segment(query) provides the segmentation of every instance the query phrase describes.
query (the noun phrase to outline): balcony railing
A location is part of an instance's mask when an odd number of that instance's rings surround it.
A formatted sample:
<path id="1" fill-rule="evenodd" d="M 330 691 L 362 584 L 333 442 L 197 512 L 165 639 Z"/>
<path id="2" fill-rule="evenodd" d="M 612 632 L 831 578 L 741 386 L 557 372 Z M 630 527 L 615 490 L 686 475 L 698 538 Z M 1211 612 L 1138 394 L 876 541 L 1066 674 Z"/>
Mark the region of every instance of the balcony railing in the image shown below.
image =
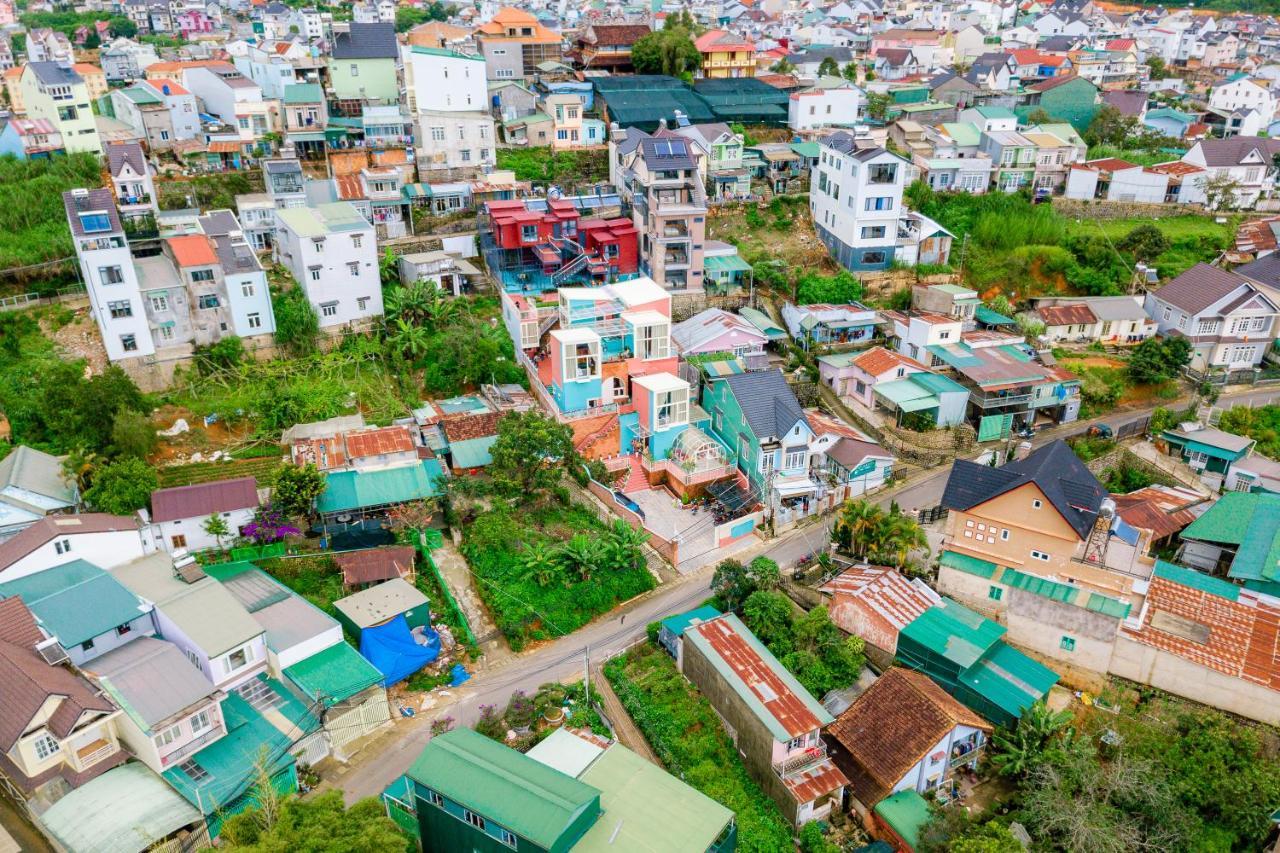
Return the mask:
<path id="1" fill-rule="evenodd" d="M 81 771 L 89 768 L 117 752 L 119 748 L 117 744 L 99 738 L 76 751 L 76 763 Z"/>
<path id="2" fill-rule="evenodd" d="M 225 729 L 221 723 L 210 728 L 210 730 L 176 750 L 161 757 L 161 764 L 165 766 L 174 766 L 182 760 L 198 751 L 214 741 L 222 737 L 225 733 Z"/>
<path id="3" fill-rule="evenodd" d="M 982 744 L 973 747 L 963 754 L 952 757 L 948 764 L 949 769 L 953 769 L 971 762 L 982 754 L 983 748 Z"/>
<path id="4" fill-rule="evenodd" d="M 722 461 L 712 465 L 696 465 L 688 469 L 672 459 L 654 460 L 646 454 L 641 459 L 642 467 L 649 472 L 665 472 L 686 485 L 700 484 L 720 479 L 732 473 L 734 468 L 731 464 Z"/>
<path id="5" fill-rule="evenodd" d="M 781 779 L 785 779 L 793 775 L 804 772 L 830 759 L 825 744 L 820 744 L 810 747 L 773 765 L 774 772 Z"/>
<path id="6" fill-rule="evenodd" d="M 686 224 L 680 223 L 678 224 L 668 224 L 663 226 L 660 236 L 664 238 L 687 238 L 689 235 L 689 230 Z"/>
<path id="7" fill-rule="evenodd" d="M 970 396 L 971 402 L 983 409 L 1000 408 L 1010 406 L 1023 405 L 1031 401 L 1033 395 L 1029 393 L 999 396 L 987 396 L 971 391 Z"/>

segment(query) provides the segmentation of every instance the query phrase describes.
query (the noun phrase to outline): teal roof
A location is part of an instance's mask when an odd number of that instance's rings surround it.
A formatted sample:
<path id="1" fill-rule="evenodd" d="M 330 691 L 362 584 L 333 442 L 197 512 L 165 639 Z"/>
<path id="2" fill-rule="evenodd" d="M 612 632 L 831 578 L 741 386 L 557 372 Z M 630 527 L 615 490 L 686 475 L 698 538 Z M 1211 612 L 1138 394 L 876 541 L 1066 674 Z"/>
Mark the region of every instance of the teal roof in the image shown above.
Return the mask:
<path id="1" fill-rule="evenodd" d="M 1189 114 L 1170 108 L 1158 108 L 1147 111 L 1144 122 L 1156 119 L 1169 119 L 1180 123 L 1188 125 L 1195 122 L 1195 117 Z"/>
<path id="2" fill-rule="evenodd" d="M 1153 573 L 1156 577 L 1193 589 L 1233 601 L 1238 601 L 1240 588 L 1233 583 L 1184 567 L 1158 560 Z"/>
<path id="3" fill-rule="evenodd" d="M 983 305 L 980 305 L 976 308 L 975 315 L 976 320 L 987 325 L 1013 325 L 1015 321 L 998 313 Z"/>
<path id="4" fill-rule="evenodd" d="M 751 271 L 752 266 L 736 254 L 716 255 L 705 257 L 705 266 L 707 270 L 724 272 Z"/>
<path id="5" fill-rule="evenodd" d="M 313 701 L 322 700 L 329 705 L 345 700 L 382 680 L 383 675 L 345 640 L 285 668 L 283 675 L 300 688 L 306 696 Z"/>
<path id="6" fill-rule="evenodd" d="M 942 345 L 927 345 L 926 349 L 932 354 L 936 356 L 949 366 L 954 368 L 975 367 L 983 364 L 983 360 L 979 357 L 974 355 L 966 348 L 958 348 L 954 346 Z"/>
<path id="7" fill-rule="evenodd" d="M 326 490 L 317 500 L 317 512 L 327 514 L 401 503 L 438 496 L 441 492 L 440 482 L 443 476 L 440 463 L 433 458 L 422 460 L 420 464 L 370 471 L 343 471 L 328 474 Z"/>
<path id="8" fill-rule="evenodd" d="M 123 90 L 122 94 L 137 104 L 156 105 L 163 103 L 162 99 L 151 90 L 147 88 L 139 86 L 133 86 Z"/>
<path id="9" fill-rule="evenodd" d="M 939 556 L 939 564 L 970 574 L 989 579 L 993 578 L 999 570 L 999 566 L 992 562 L 968 555 L 948 550 L 942 552 Z"/>
<path id="10" fill-rule="evenodd" d="M 765 313 L 753 308 L 744 307 L 739 309 L 739 314 L 772 340 L 783 339 L 787 337 L 786 331 L 778 325 Z"/>
<path id="11" fill-rule="evenodd" d="M 0 598 L 20 597 L 44 629 L 66 647 L 79 645 L 140 617 L 145 611 L 139 598 L 110 574 L 84 560 L 75 561 L 27 576 L 0 585 Z"/>
<path id="12" fill-rule="evenodd" d="M 809 159 L 817 159 L 820 155 L 820 144 L 816 142 L 791 143 L 791 150 L 802 157 Z"/>
<path id="13" fill-rule="evenodd" d="M 420 46 L 413 46 L 409 49 L 411 53 L 422 55 L 429 55 L 461 59 L 479 62 L 484 62 L 484 58 L 478 55 L 468 54 L 453 50 L 444 48 L 436 48 Z"/>
<path id="14" fill-rule="evenodd" d="M 1280 495 L 1258 492 L 1227 492 L 1183 531 L 1182 538 L 1228 544 L 1239 545 L 1243 543 L 1250 528 L 1255 511 L 1264 506 L 1280 508 Z"/>
<path id="15" fill-rule="evenodd" d="M 599 792 L 594 788 L 467 728 L 460 728 L 432 738 L 406 774 L 415 782 L 439 793 L 544 849 L 568 849 L 569 835 L 588 817 L 593 820 L 600 812 Z"/>
<path id="16" fill-rule="evenodd" d="M 287 724 L 282 724 L 288 731 L 279 729 L 235 692 L 230 692 L 223 701 L 221 707 L 228 732 L 191 756 L 193 773 L 197 768 L 204 773 L 197 779 L 182 769 L 188 763 L 166 770 L 162 775 L 183 797 L 206 815 L 210 815 L 232 804 L 257 781 L 259 770 L 257 764 L 260 755 L 267 755 L 267 775 L 273 777 L 294 764 L 294 759 L 287 751 L 293 740 L 303 733 Z"/>
<path id="17" fill-rule="evenodd" d="M 909 639 L 963 668 L 971 667 L 1005 635 L 1006 629 L 994 621 L 989 620 L 945 597 L 941 604 L 930 608 L 902 629 L 901 636 Z"/>
<path id="18" fill-rule="evenodd" d="M 873 385 L 874 395 L 891 404 L 896 408 L 904 412 L 913 412 L 939 407 L 939 402 L 936 396 L 928 389 L 912 381 L 910 377 Z"/>
<path id="19" fill-rule="evenodd" d="M 962 147 L 977 146 L 981 141 L 981 133 L 975 124 L 968 122 L 944 122 L 942 127 L 949 137 L 958 145 Z"/>
<path id="20" fill-rule="evenodd" d="M 314 83 L 294 83 L 283 87 L 283 103 L 287 105 L 296 104 L 307 104 L 324 102 L 325 98 L 321 85 Z"/>
<path id="21" fill-rule="evenodd" d="M 970 574 L 1056 601 L 1107 615 L 1117 619 L 1126 619 L 1132 606 L 1128 603 L 1102 594 L 1085 591 L 1079 587 L 1054 581 L 1009 567 L 1003 568 L 993 562 L 953 551 L 943 551 L 939 557 L 939 564 Z"/>
<path id="22" fill-rule="evenodd" d="M 968 393 L 968 389 L 948 377 L 938 374 L 923 372 L 918 372 L 908 375 L 910 380 L 937 395 L 944 393 Z"/>
<path id="23" fill-rule="evenodd" d="M 1002 641 L 995 644 L 986 656 L 959 676 L 960 683 L 1013 718 L 1019 717 L 1024 710 L 1045 697 L 1059 678 L 1058 674 Z"/>
<path id="24" fill-rule="evenodd" d="M 133 853 L 150 847 L 175 832 L 189 825 L 203 822 L 203 816 L 159 776 L 144 764 L 134 761 L 112 769 L 68 792 L 40 816 L 44 828 L 67 850 L 100 853 Z"/>
<path id="25" fill-rule="evenodd" d="M 873 808 L 876 813 L 912 850 L 919 848 L 921 831 L 931 818 L 931 812 L 927 803 L 922 796 L 913 789 L 908 789 L 894 794 L 884 799 Z"/>
<path id="26" fill-rule="evenodd" d="M 693 610 L 667 617 L 661 621 L 661 626 L 679 638 L 691 626 L 720 616 L 722 612 L 711 606 L 705 605 Z"/>
<path id="27" fill-rule="evenodd" d="M 1010 110 L 1006 108 L 997 106 L 979 106 L 974 108 L 977 112 L 985 118 L 1016 118 L 1015 114 Z"/>
<path id="28" fill-rule="evenodd" d="M 449 450 L 451 457 L 451 463 L 454 468 L 477 468 L 484 467 L 492 463 L 491 448 L 496 443 L 498 436 L 494 435 L 470 439 L 450 443 Z"/>

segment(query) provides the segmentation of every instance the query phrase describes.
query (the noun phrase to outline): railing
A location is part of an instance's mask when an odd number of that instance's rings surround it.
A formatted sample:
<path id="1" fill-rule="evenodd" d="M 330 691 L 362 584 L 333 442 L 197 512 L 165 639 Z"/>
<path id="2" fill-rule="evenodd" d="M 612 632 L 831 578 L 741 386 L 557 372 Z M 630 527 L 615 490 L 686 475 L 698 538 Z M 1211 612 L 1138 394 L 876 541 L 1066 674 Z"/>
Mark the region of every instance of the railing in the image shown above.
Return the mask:
<path id="1" fill-rule="evenodd" d="M 118 746 L 108 741 L 100 741 L 101 745 L 86 754 L 76 753 L 76 763 L 82 771 L 86 769 L 114 754 L 118 751 Z"/>
<path id="2" fill-rule="evenodd" d="M 970 762 L 979 757 L 982 751 L 982 746 L 978 745 L 970 749 L 966 752 L 960 755 L 952 757 L 949 762 L 948 767 L 952 769 Z"/>
<path id="3" fill-rule="evenodd" d="M 645 470 L 653 472 L 660 471 L 668 473 L 685 485 L 699 484 L 716 480 L 733 473 L 734 467 L 726 462 L 711 467 L 688 469 L 671 459 L 659 460 L 653 460 L 647 456 L 641 456 L 641 465 Z"/>
<path id="4" fill-rule="evenodd" d="M 1033 394 L 1023 394 L 999 396 L 986 396 L 971 391 L 970 399 L 973 403 L 981 408 L 986 409 L 1015 405 L 1021 405 L 1031 401 Z"/>
<path id="5" fill-rule="evenodd" d="M 784 779 L 807 770 L 828 760 L 829 756 L 825 745 L 820 744 L 806 749 L 800 754 L 790 757 L 773 765 L 773 770 L 779 778 Z"/>
<path id="6" fill-rule="evenodd" d="M 161 764 L 166 767 L 171 766 L 183 759 L 197 752 L 210 743 L 222 737 L 225 733 L 224 727 L 220 724 L 213 727 L 207 732 L 176 750 L 161 757 Z"/>

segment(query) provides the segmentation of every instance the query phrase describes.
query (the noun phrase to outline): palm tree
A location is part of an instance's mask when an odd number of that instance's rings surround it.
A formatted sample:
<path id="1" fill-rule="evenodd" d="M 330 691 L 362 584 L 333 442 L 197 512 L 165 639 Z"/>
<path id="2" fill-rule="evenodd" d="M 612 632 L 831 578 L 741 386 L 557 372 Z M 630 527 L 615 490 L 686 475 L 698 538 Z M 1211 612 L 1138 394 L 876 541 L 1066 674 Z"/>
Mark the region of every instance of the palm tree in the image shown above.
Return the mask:
<path id="1" fill-rule="evenodd" d="M 531 577 L 538 586 L 543 587 L 550 586 L 560 574 L 561 568 L 555 552 L 544 543 L 536 541 L 526 546 L 520 554 L 521 567 L 526 574 Z"/>
<path id="2" fill-rule="evenodd" d="M 422 323 L 427 316 L 428 308 L 428 293 L 422 281 L 416 281 L 411 284 L 392 289 L 384 300 L 384 310 L 387 316 L 397 319 L 401 319 L 416 325 Z"/>
<path id="3" fill-rule="evenodd" d="M 878 529 L 885 515 L 878 505 L 864 499 L 846 501 L 842 508 L 834 529 L 837 542 L 847 543 L 846 547 L 857 557 L 866 554 L 870 531 Z"/>
<path id="4" fill-rule="evenodd" d="M 1001 775 L 1021 778 L 1041 762 L 1046 752 L 1052 748 L 1069 747 L 1074 739 L 1074 729 L 1070 728 L 1071 713 L 1065 710 L 1053 711 L 1041 700 L 1024 711 L 1015 728 L 998 730 L 993 738 L 993 749 L 990 760 L 991 766 Z"/>
<path id="5" fill-rule="evenodd" d="M 459 303 L 447 297 L 436 286 L 420 281 L 414 283 L 425 291 L 423 303 L 424 323 L 434 331 L 448 325 L 458 318 L 460 311 Z"/>
<path id="6" fill-rule="evenodd" d="M 396 318 L 393 325 L 393 330 L 389 336 L 390 343 L 411 358 L 416 358 L 422 355 L 426 351 L 430 334 L 424 327 L 412 324 L 401 318 Z"/>
<path id="7" fill-rule="evenodd" d="M 617 570 L 627 570 L 637 568 L 644 559 L 643 547 L 648 540 L 647 534 L 633 528 L 621 519 L 615 519 L 610 526 L 605 543 L 604 550 L 605 562 Z"/>
<path id="8" fill-rule="evenodd" d="M 558 555 L 560 563 L 568 571 L 575 573 L 582 582 L 588 581 L 595 570 L 599 567 L 600 559 L 600 546 L 598 541 L 584 534 L 576 534 L 561 546 Z"/>
<path id="9" fill-rule="evenodd" d="M 883 525 L 882 538 L 878 553 L 892 556 L 894 565 L 901 567 L 906 564 L 911 553 L 917 550 L 928 550 L 928 539 L 922 528 L 910 517 L 897 512 L 887 517 Z"/>

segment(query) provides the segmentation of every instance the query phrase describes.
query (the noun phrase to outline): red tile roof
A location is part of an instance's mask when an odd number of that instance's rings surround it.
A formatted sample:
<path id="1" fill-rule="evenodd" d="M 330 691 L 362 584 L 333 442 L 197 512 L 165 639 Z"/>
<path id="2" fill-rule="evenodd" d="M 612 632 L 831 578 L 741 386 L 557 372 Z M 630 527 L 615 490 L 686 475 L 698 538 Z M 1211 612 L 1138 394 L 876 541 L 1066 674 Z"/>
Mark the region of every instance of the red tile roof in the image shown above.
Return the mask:
<path id="1" fill-rule="evenodd" d="M 208 517 L 212 514 L 259 507 L 256 480 L 252 476 L 234 479 L 154 490 L 151 497 L 153 519 L 156 523 L 183 519 Z"/>
<path id="2" fill-rule="evenodd" d="M 207 236 L 200 234 L 193 234 L 168 238 L 167 242 L 179 267 L 205 266 L 218 264 L 217 257 L 213 247 Z"/>
<path id="3" fill-rule="evenodd" d="M 761 656 L 747 639 L 736 628 L 734 622 L 721 616 L 693 627 L 689 631 L 702 635 L 713 650 L 790 736 L 795 737 L 820 728 L 822 723 L 809 707 Z"/>
<path id="4" fill-rule="evenodd" d="M 352 586 L 374 583 L 404 577 L 414 571 L 414 548 L 409 546 L 396 546 L 343 553 L 335 555 L 334 560 L 343 573 L 344 586 Z"/>
<path id="5" fill-rule="evenodd" d="M 910 368 L 916 370 L 926 370 L 925 366 L 919 362 L 902 354 L 878 346 L 867 351 L 856 358 L 852 363 L 870 375 L 877 376 L 900 367 Z"/>
<path id="6" fill-rule="evenodd" d="M 24 647 L 32 647 L 44 640 L 44 636 L 38 627 L 33 616 L 21 598 L 16 596 L 6 599 L 0 599 L 0 642 L 5 642 Z"/>
<path id="7" fill-rule="evenodd" d="M 725 51 L 755 51 L 755 45 L 750 40 L 724 30 L 711 30 L 698 37 L 695 41 L 695 46 L 702 53 Z"/>
<path id="8" fill-rule="evenodd" d="M 492 436 L 496 435 L 498 431 L 498 424 L 504 413 L 496 412 L 483 412 L 476 414 L 469 414 L 446 417 L 442 423 L 442 428 L 446 437 L 451 443 Z"/>
<path id="9" fill-rule="evenodd" d="M 414 444 L 408 430 L 400 425 L 347 433 L 345 437 L 346 452 L 349 458 L 353 459 L 386 454 L 408 452 L 414 450 Z"/>
<path id="10" fill-rule="evenodd" d="M 1085 165 L 1102 171 L 1116 171 L 1137 168 L 1137 164 L 1117 158 L 1106 158 L 1102 159 L 1087 161 Z"/>
<path id="11" fill-rule="evenodd" d="M 870 644 L 887 651 L 895 651 L 898 632 L 939 602 L 940 597 L 921 582 L 914 582 L 893 568 L 874 566 L 855 566 L 847 569 L 819 588 L 819 592 L 832 596 L 828 608 L 833 622 L 844 631 L 860 636 Z"/>

